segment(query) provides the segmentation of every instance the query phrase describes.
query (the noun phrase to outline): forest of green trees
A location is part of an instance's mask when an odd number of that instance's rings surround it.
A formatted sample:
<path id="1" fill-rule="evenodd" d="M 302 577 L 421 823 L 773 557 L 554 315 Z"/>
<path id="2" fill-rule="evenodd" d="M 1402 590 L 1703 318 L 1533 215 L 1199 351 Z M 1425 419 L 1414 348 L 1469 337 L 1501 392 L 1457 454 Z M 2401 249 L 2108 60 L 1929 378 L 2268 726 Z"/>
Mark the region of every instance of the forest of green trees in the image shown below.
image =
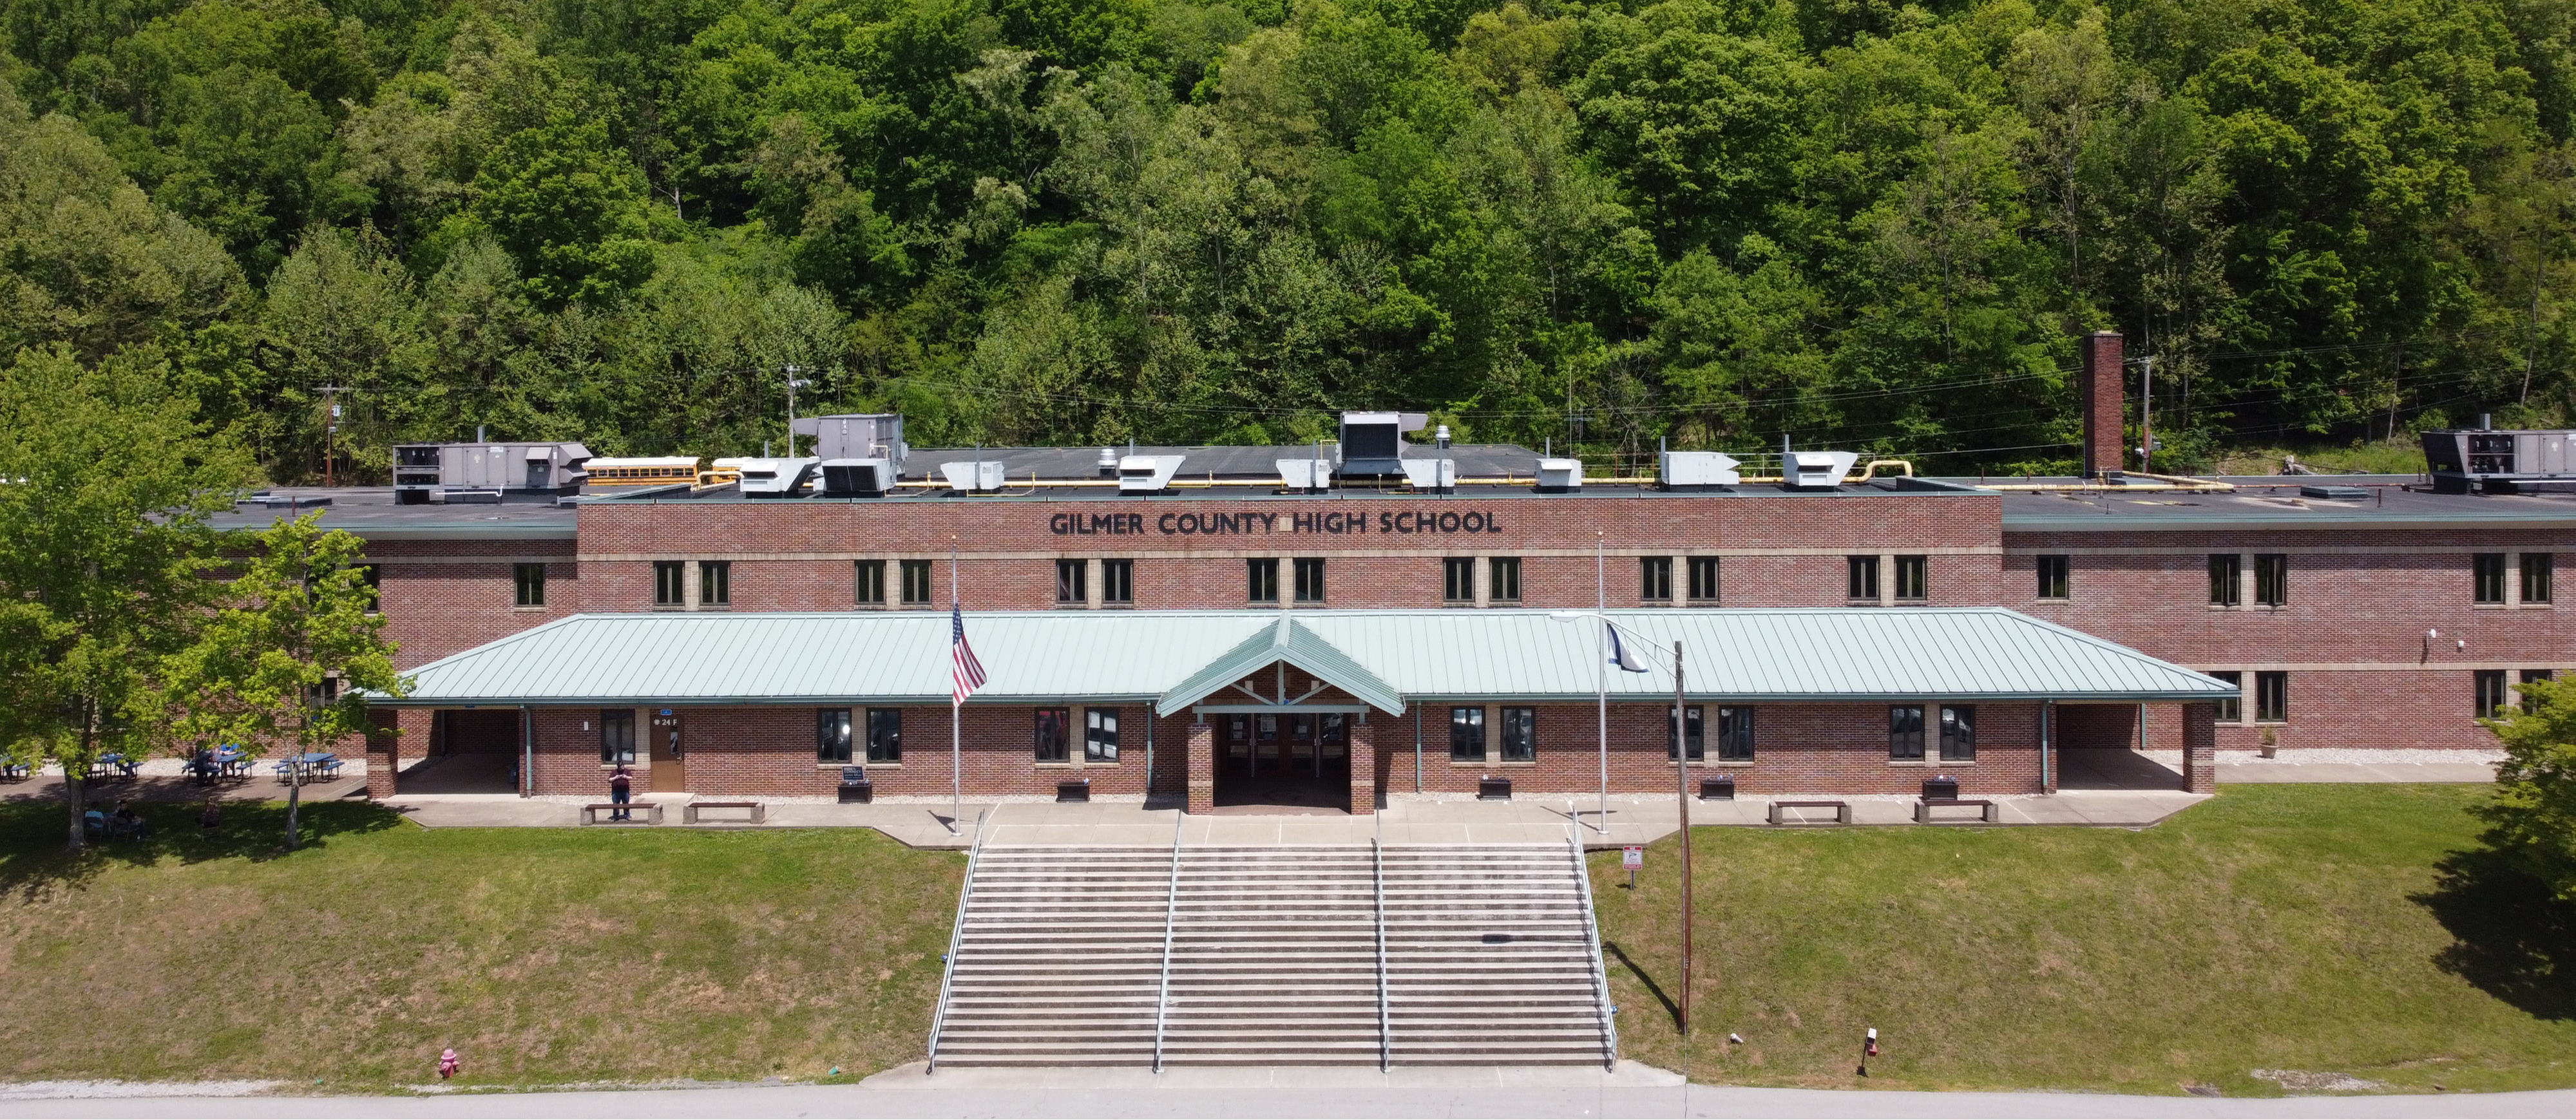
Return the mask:
<path id="1" fill-rule="evenodd" d="M 2041 470 L 2073 459 L 2072 332 L 2117 328 L 2154 366 L 2160 468 L 2194 469 L 2228 446 L 2377 439 L 2491 410 L 2505 423 L 2569 419 L 2576 0 L 1959 0 L 1903 5 L 1873 0 L 983 0 L 0 0 L 0 351 L 21 375 L 68 361 L 153 371 L 284 482 L 323 473 L 326 387 L 339 387 L 339 477 L 380 477 L 392 441 L 579 437 L 601 454 L 744 454 L 784 435 L 787 366 L 803 369 L 799 411 L 901 410 L 914 444 L 1298 441 L 1324 435 L 1342 407 L 1428 409 L 1468 440 L 1547 441 L 1604 457 L 1674 446 L 1757 452 L 1780 440 L 1910 456 L 1931 470 Z"/>

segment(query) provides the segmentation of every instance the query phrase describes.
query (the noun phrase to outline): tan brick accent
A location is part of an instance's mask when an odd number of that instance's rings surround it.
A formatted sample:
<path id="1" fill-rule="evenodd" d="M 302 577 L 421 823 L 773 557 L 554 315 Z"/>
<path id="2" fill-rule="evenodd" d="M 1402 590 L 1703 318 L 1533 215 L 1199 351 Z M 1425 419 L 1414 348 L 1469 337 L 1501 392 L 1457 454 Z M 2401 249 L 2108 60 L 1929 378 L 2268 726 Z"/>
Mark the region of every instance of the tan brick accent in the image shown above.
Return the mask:
<path id="1" fill-rule="evenodd" d="M 2190 792 L 2205 794 L 2214 793 L 2216 784 L 2214 772 L 2216 743 L 2215 723 L 2216 705 L 2211 703 L 2190 703 L 2181 705 L 2181 740 L 2184 758 L 2185 789 Z"/>
<path id="2" fill-rule="evenodd" d="M 1215 727 L 1212 723 L 1194 722 L 1188 725 L 1186 753 L 1187 761 L 1187 792 L 1186 811 L 1190 813 L 1206 813 L 1212 811 L 1215 782 Z"/>

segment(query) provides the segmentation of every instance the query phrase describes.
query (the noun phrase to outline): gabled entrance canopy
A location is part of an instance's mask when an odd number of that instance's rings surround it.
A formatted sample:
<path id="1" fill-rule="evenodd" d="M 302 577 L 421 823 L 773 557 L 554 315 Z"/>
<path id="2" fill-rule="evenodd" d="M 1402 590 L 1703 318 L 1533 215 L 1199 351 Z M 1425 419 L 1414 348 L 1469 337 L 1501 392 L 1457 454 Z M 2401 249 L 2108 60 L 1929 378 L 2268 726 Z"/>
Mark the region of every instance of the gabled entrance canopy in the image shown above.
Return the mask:
<path id="1" fill-rule="evenodd" d="M 1345 652 L 1312 632 L 1289 614 L 1280 615 L 1276 624 L 1240 643 L 1162 695 L 1155 706 L 1157 716 L 1171 716 L 1263 668 L 1279 662 L 1295 667 L 1391 715 L 1401 715 L 1407 705 L 1402 694 Z"/>

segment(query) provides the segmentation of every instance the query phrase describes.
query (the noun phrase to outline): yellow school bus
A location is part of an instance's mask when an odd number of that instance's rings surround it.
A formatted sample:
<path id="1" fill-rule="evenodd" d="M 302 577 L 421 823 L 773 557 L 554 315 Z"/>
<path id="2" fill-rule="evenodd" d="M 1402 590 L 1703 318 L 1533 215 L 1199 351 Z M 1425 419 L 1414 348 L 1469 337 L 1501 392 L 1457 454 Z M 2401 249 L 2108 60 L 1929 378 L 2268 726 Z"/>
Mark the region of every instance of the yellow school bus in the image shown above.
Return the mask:
<path id="1" fill-rule="evenodd" d="M 663 457 L 591 458 L 583 466 L 589 488 L 594 490 L 633 487 L 663 486 L 700 483 L 699 459 L 694 456 Z"/>

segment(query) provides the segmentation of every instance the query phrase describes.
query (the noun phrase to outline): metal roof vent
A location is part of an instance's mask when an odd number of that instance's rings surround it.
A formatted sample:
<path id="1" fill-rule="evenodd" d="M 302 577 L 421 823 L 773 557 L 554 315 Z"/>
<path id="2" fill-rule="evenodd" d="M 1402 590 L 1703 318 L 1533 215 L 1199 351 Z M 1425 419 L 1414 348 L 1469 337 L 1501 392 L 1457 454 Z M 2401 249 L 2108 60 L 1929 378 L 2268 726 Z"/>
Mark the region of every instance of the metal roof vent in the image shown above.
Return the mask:
<path id="1" fill-rule="evenodd" d="M 793 434 L 815 436 L 814 457 L 824 460 L 843 459 L 886 459 L 900 475 L 908 449 L 902 434 L 902 415 L 893 413 L 878 414 L 838 414 L 795 419 L 790 426 Z"/>
<path id="2" fill-rule="evenodd" d="M 1848 475 L 1857 460 L 1857 453 L 1838 451 L 1784 451 L 1783 456 L 1783 486 L 1801 489 L 1827 489 L 1838 487 Z"/>
<path id="3" fill-rule="evenodd" d="M 1003 464 L 997 461 L 984 461 L 943 463 L 940 468 L 943 479 L 953 492 L 986 493 L 1000 490 L 1004 483 L 1005 473 Z"/>
<path id="4" fill-rule="evenodd" d="M 839 458 L 821 460 L 822 493 L 837 497 L 880 497 L 892 490 L 899 475 L 890 461 L 883 458 Z"/>
<path id="5" fill-rule="evenodd" d="M 1669 491 L 1689 491 L 1736 485 L 1741 479 L 1738 460 L 1723 454 L 1712 452 L 1684 452 L 1664 451 L 1659 454 L 1659 488 Z"/>
<path id="6" fill-rule="evenodd" d="M 1583 481 L 1583 464 L 1579 459 L 1567 458 L 1543 458 L 1537 461 L 1537 489 L 1543 493 L 1562 493 L 1580 489 Z"/>
<path id="7" fill-rule="evenodd" d="M 1330 461 L 1323 458 L 1276 459 L 1275 464 L 1281 478 L 1283 488 L 1291 491 L 1314 493 L 1329 489 L 1335 472 Z"/>
<path id="8" fill-rule="evenodd" d="M 1430 459 L 1409 459 L 1402 460 L 1406 481 L 1413 489 L 1424 492 L 1447 493 L 1454 491 L 1456 484 L 1456 461 L 1448 458 Z"/>
<path id="9" fill-rule="evenodd" d="M 2512 494 L 2525 484 L 2576 482 L 2576 430 L 2491 430 L 2482 426 L 2478 429 L 2429 430 L 2419 433 L 2436 492 L 2454 494 L 2476 490 L 2491 494 Z"/>
<path id="10" fill-rule="evenodd" d="M 1127 455 L 1118 461 L 1119 490 L 1123 493 L 1154 493 L 1164 491 L 1186 458 L 1178 455 Z"/>
<path id="11" fill-rule="evenodd" d="M 1428 414 L 1385 412 L 1346 412 L 1341 415 L 1338 449 L 1340 458 L 1339 471 L 1341 475 L 1394 475 L 1403 473 L 1402 458 L 1406 446 L 1401 437 L 1402 433 L 1418 431 L 1428 425 Z"/>
<path id="12" fill-rule="evenodd" d="M 1119 456 L 1115 449 L 1110 447 L 1104 447 L 1100 449 L 1096 463 L 1099 476 L 1106 478 L 1116 477 L 1119 472 Z"/>
<path id="13" fill-rule="evenodd" d="M 2367 488 L 2360 487 L 2329 485 L 2302 485 L 2299 492 L 2303 497 L 2332 500 L 2368 500 L 2373 493 Z"/>
<path id="14" fill-rule="evenodd" d="M 802 458 L 747 458 L 741 461 L 739 483 L 742 494 L 747 497 L 770 498 L 796 497 L 814 478 L 822 460 L 806 457 Z"/>

